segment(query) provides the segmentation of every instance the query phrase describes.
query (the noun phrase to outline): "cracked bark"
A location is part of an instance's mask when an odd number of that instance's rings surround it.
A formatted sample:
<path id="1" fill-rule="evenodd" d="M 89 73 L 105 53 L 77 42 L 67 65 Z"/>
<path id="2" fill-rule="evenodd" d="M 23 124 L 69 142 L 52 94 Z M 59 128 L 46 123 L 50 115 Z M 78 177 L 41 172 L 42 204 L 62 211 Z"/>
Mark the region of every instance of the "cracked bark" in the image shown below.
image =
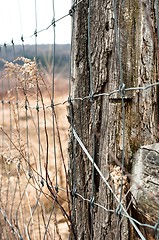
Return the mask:
<path id="1" fill-rule="evenodd" d="M 122 59 L 123 79 L 126 87 L 144 86 L 156 82 L 158 78 L 158 52 L 156 36 L 155 1 L 146 0 L 144 4 L 138 0 L 131 1 L 127 0 L 121 5 L 123 1 L 118 1 L 118 20 L 120 28 L 120 46 Z M 109 177 L 109 182 L 113 188 L 113 181 L 110 176 L 110 167 L 118 165 L 116 159 L 121 161 L 122 149 L 122 128 L 121 99 L 119 95 L 113 96 L 109 99 L 105 96 L 95 98 L 94 104 L 95 112 L 95 129 L 92 128 L 91 117 L 91 102 L 88 100 L 73 102 L 74 124 L 76 131 L 91 154 L 92 148 L 91 134 L 95 131 L 95 143 L 96 147 L 95 162 L 102 171 L 104 176 Z M 91 48 L 93 87 L 95 93 L 101 93 L 110 92 L 119 88 L 119 74 L 115 39 L 113 1 L 103 0 L 91 1 Z M 137 91 L 126 93 L 127 101 L 125 99 L 125 167 L 131 174 L 132 160 L 135 153 L 141 146 L 151 144 L 158 141 L 159 137 L 158 131 L 159 113 L 159 89 L 155 87 L 145 92 Z M 84 1 L 79 4 L 75 12 L 75 19 L 73 41 L 72 70 L 72 98 L 88 96 L 90 92 L 89 77 L 87 25 L 88 11 L 88 1 Z M 100 208 L 94 207 L 93 212 L 93 239 L 117 239 L 126 240 L 138 239 L 136 232 L 125 217 L 119 227 L 118 222 L 119 219 L 116 214 L 109 213 Z M 90 199 L 92 191 L 92 166 L 76 141 L 74 141 L 74 146 L 70 143 L 69 148 L 70 164 L 69 168 L 70 174 L 70 188 L 76 187 L 77 192 L 86 198 Z M 72 221 L 73 221 L 77 239 L 84 240 L 91 239 L 91 214 L 89 204 L 81 199 L 72 197 Z M 95 201 L 109 209 L 116 209 L 117 205 L 112 195 L 103 182 L 97 173 L 95 173 Z M 129 209 L 129 214 L 142 221 L 142 216 L 134 215 L 133 205 Z M 153 239 L 153 233 L 149 233 L 144 230 L 143 233 L 147 239 Z M 129 202 L 130 196 L 125 200 L 125 206 Z M 72 157 L 72 148 L 74 148 L 74 160 Z"/>

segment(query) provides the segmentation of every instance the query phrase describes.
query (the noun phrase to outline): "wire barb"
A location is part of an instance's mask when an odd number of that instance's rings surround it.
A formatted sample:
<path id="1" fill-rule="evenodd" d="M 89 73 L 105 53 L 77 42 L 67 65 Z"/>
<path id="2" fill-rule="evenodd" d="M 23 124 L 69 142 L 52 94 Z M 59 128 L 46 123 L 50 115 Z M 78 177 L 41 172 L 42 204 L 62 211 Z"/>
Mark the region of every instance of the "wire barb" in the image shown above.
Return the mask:
<path id="1" fill-rule="evenodd" d="M 122 84 L 121 83 L 119 87 L 119 91 L 122 97 L 123 96 L 125 95 L 125 84 L 123 83 Z"/>
<path id="2" fill-rule="evenodd" d="M 55 216 L 54 222 L 56 222 L 56 211 L 53 201 L 57 201 L 60 196 L 60 190 L 68 194 L 68 206 L 70 194 L 73 199 L 73 204 L 72 208 L 75 215 L 77 201 L 85 201 L 89 205 L 92 212 L 91 221 L 94 217 L 92 209 L 94 206 L 118 216 L 127 218 L 135 229 L 141 239 L 146 240 L 138 226 L 150 228 L 155 232 L 157 239 L 159 238 L 159 222 L 156 223 L 155 226 L 142 223 L 131 217 L 124 205 L 122 193 L 123 191 L 123 184 L 121 184 L 120 198 L 116 193 L 102 171 L 96 163 L 94 158 L 95 154 L 95 135 L 92 131 L 91 141 L 90 145 L 92 146 L 90 153 L 75 130 L 74 115 L 73 106 L 74 102 L 81 101 L 83 106 L 83 101 L 88 101 L 91 106 L 91 125 L 95 127 L 95 104 L 99 97 L 105 97 L 109 99 L 117 93 L 121 95 L 122 105 L 122 162 L 121 166 L 123 179 L 124 168 L 125 148 L 124 144 L 125 132 L 125 94 L 129 91 L 135 92 L 140 91 L 147 91 L 159 85 L 159 81 L 151 84 L 147 84 L 140 86 L 126 88 L 123 81 L 122 70 L 122 64 L 120 44 L 120 27 L 118 19 L 117 5 L 117 1 L 114 0 L 114 10 L 117 53 L 118 57 L 117 62 L 119 75 L 118 80 L 120 84 L 118 89 L 114 89 L 108 92 L 94 92 L 94 87 L 91 56 L 91 8 L 89 0 L 88 15 L 88 39 L 89 77 L 89 87 L 90 91 L 88 95 L 72 97 L 71 92 L 71 68 L 72 64 L 70 59 L 69 95 L 67 100 L 60 102 L 54 102 L 54 66 L 53 66 L 52 87 L 52 95 L 48 105 L 44 104 L 42 95 L 40 96 L 41 92 L 36 71 L 37 95 L 37 102 L 30 104 L 27 94 L 27 86 L 24 87 L 24 101 L 12 98 L 6 98 L 3 93 L 0 101 L 2 105 L 2 148 L 4 152 L 4 147 L 7 142 L 4 136 L 5 132 L 5 111 L 9 104 L 9 110 L 11 115 L 11 110 L 15 111 L 14 117 L 19 119 L 15 121 L 15 127 L 17 131 L 21 132 L 18 122 L 20 117 L 25 120 L 25 129 L 26 139 L 17 134 L 19 141 L 17 149 L 11 135 L 13 130 L 11 125 L 9 138 L 11 145 L 7 144 L 8 159 L 12 161 L 12 156 L 10 153 L 13 147 L 17 150 L 19 155 L 14 157 L 18 161 L 15 172 L 17 173 L 16 185 L 12 192 L 14 192 L 13 196 L 8 196 L 15 177 L 11 175 L 10 167 L 8 173 L 6 171 L 8 187 L 6 197 L 6 207 L 5 211 L 0 207 L 0 212 L 6 224 L 9 228 L 11 233 L 15 234 L 20 240 L 24 240 L 20 233 L 22 224 L 26 225 L 27 221 L 25 212 L 26 206 L 24 206 L 27 198 L 30 212 L 28 226 L 23 230 L 26 234 L 28 239 L 31 239 L 30 233 L 34 231 L 35 222 L 39 220 L 38 228 L 40 239 L 42 238 L 42 227 L 45 231 L 43 239 L 47 238 L 54 239 L 50 225 L 53 212 Z M 71 130 L 72 158 L 73 166 L 72 170 L 73 176 L 72 185 L 72 189 L 69 190 L 67 183 L 65 188 L 59 186 L 58 181 L 58 175 L 59 168 L 56 162 L 56 138 L 60 143 L 60 138 L 57 137 L 58 127 L 55 110 L 54 108 L 68 103 L 70 110 L 69 122 Z M 92 193 L 86 197 L 77 192 L 77 180 L 76 182 L 77 167 L 75 150 L 77 142 L 92 164 Z M 69 16 L 72 17 L 72 40 L 74 36 L 74 27 L 75 13 L 78 6 L 82 3 L 81 7 L 85 4 L 85 0 L 79 0 L 74 3 L 69 11 L 58 19 L 55 18 L 54 6 L 52 20 L 46 28 L 37 30 L 37 17 L 36 15 L 36 30 L 29 38 L 35 37 L 35 56 L 37 59 L 37 41 L 40 33 L 48 30 L 52 25 L 54 38 L 53 45 L 53 65 L 55 62 L 55 53 L 56 49 L 55 36 L 55 31 L 56 23 L 64 19 Z M 104 203 L 95 202 L 94 185 L 95 187 L 94 176 L 94 168 L 111 193 L 117 205 L 117 209 L 108 209 Z M 41 124 L 40 113 L 42 112 L 44 116 L 48 110 L 49 113 L 51 107 L 52 112 L 51 119 L 53 126 L 51 127 L 54 146 L 51 157 L 54 155 L 55 180 L 54 186 L 48 169 L 50 162 L 48 155 L 50 152 L 50 146 L 47 142 L 49 138 L 47 134 L 50 126 L 47 128 L 46 122 L 50 120 L 45 116 L 43 120 L 45 127 L 45 137 L 41 133 Z M 34 145 L 30 145 L 30 118 L 35 126 L 35 129 L 38 140 L 38 163 L 36 153 L 31 152 Z M 40 195 L 44 195 L 49 202 L 51 198 L 51 210 L 48 216 L 45 212 L 45 207 L 41 202 Z M 28 190 L 28 186 L 34 189 L 34 197 L 37 203 L 32 206 L 29 201 Z M 155 8 L 157 33 L 159 39 L 158 0 L 155 0 Z M 0 46 L 0 50 L 4 47 L 7 55 L 8 46 L 12 45 L 14 50 L 15 45 L 18 41 L 12 39 L 10 43 L 5 42 L 3 46 Z M 15 220 L 12 213 L 14 209 L 15 199 L 18 187 L 20 198 L 18 204 L 15 210 Z M 11 205 L 10 218 L 8 217 L 7 206 L 11 198 Z M 22 172 L 26 178 L 27 182 L 24 187 L 21 181 Z M 25 38 L 22 31 L 20 40 L 23 47 Z M 37 114 L 38 123 L 34 122 L 33 117 L 36 110 Z M 42 167 L 44 161 L 46 176 L 43 178 Z M 18 114 L 24 108 L 25 110 L 25 117 Z M 73 52 L 73 40 L 71 43 L 70 58 Z M 45 140 L 46 148 L 42 144 L 41 138 L 46 138 Z M 44 192 L 44 185 L 49 189 L 49 194 Z M 1 190 L 4 183 L 1 177 L 0 188 Z M 34 215 L 36 211 L 39 215 L 35 221 Z M 30 158 L 31 153 L 33 156 L 33 164 Z M 2 189 L 0 193 L 0 198 L 2 198 L 3 194 Z M 35 11 L 37 15 L 37 7 L 35 2 Z M 23 80 L 25 83 L 27 79 L 26 75 Z M 62 206 L 57 205 L 61 208 L 64 213 Z M 94 223 L 92 220 L 92 230 Z M 2 168 L 1 176 L 4 170 Z M 66 178 L 68 177 L 66 170 Z M 5 239 L 9 239 L 8 235 Z M 24 143 L 19 142 L 24 140 Z M 69 217 L 66 219 L 69 221 Z M 93 235 L 93 230 L 91 234 Z M 58 225 L 57 230 L 58 233 Z"/>
<path id="3" fill-rule="evenodd" d="M 73 5 L 69 11 L 69 14 L 72 18 L 75 12 L 75 5 Z"/>

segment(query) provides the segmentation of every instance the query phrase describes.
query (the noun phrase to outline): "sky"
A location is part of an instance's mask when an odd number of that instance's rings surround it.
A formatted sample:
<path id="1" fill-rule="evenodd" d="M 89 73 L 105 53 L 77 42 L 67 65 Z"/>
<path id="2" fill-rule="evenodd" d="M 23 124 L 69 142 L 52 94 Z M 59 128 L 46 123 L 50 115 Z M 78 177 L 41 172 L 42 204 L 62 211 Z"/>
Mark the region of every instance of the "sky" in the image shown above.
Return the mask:
<path id="1" fill-rule="evenodd" d="M 14 44 L 21 44 L 21 39 L 22 34 L 24 37 L 24 44 L 35 44 L 35 37 L 30 37 L 34 34 L 36 27 L 36 16 L 35 12 L 37 12 L 37 31 L 45 29 L 51 24 L 53 17 L 53 6 L 52 4 L 53 0 L 0 0 L 0 44 L 3 45 L 4 43 L 9 44 L 13 38 Z M 71 17 L 67 16 L 63 20 L 57 21 L 55 29 L 55 38 L 57 44 L 65 44 L 70 43 L 71 37 Z M 71 6 L 71 0 L 54 0 L 55 16 L 55 20 L 59 19 L 68 13 Z M 37 44 L 46 44 L 53 43 L 53 36 L 54 38 L 53 30 L 52 26 L 46 31 L 44 31 L 38 34 L 37 39 Z M 35 3 L 36 1 L 37 11 L 35 11 Z"/>

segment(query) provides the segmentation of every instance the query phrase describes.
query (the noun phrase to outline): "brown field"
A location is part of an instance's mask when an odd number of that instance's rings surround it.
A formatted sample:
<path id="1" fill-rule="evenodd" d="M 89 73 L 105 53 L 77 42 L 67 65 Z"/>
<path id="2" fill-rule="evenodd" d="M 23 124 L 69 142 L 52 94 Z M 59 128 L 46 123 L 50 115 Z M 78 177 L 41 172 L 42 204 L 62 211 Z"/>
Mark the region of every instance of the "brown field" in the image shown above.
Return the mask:
<path id="1" fill-rule="evenodd" d="M 54 108 L 55 112 L 52 112 L 50 94 L 51 96 L 51 80 L 46 79 L 46 75 L 40 75 L 34 64 L 31 68 L 25 73 L 8 65 L 5 76 L 1 76 L 1 93 L 0 116 L 0 146 L 1 150 L 0 159 L 0 239 L 19 239 L 20 235 L 24 239 L 68 239 L 69 229 L 69 222 L 64 212 L 68 214 L 69 210 L 69 199 L 67 195 L 66 189 L 68 189 L 67 182 L 67 153 L 68 131 L 68 124 L 66 116 L 66 104 L 60 104 Z M 55 103 L 63 103 L 68 97 L 68 81 L 60 76 L 56 76 L 55 81 L 55 95 L 54 93 Z M 55 186 L 59 187 L 57 192 Z M 31 74 L 27 75 L 30 70 Z M 38 108 L 37 105 L 37 98 L 38 100 Z"/>

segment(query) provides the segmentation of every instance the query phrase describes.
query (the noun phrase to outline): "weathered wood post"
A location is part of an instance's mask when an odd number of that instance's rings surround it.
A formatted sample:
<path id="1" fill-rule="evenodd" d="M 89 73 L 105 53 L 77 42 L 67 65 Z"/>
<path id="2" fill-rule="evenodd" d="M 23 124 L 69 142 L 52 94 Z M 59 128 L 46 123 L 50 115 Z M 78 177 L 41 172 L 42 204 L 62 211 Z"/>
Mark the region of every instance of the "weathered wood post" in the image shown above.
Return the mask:
<path id="1" fill-rule="evenodd" d="M 119 204 L 110 190 L 103 181 L 99 173 L 92 168 L 92 164 L 73 132 L 73 128 L 92 157 L 93 161 L 98 167 L 118 198 L 127 210 L 128 214 L 134 218 L 145 223 L 150 223 L 144 212 L 136 215 L 134 203 L 139 204 L 134 200 L 131 180 L 132 169 L 135 153 L 144 146 L 159 142 L 159 92 L 156 83 L 158 80 L 158 51 L 157 28 L 157 16 L 158 10 L 156 1 L 125 0 L 127 1 L 89 0 L 91 1 L 81 1 L 76 5 L 73 18 L 73 40 L 71 96 L 70 107 L 70 118 L 71 118 L 69 151 L 70 161 L 69 171 L 70 179 L 70 187 L 72 191 L 72 219 L 77 240 L 78 239 L 120 239 L 125 240 L 140 239 L 139 233 L 135 229 L 129 218 L 119 214 Z M 137 226 L 145 239 L 155 236 L 155 230 Z M 143 88 L 152 84 L 156 85 L 146 89 Z M 151 224 L 155 224 L 157 219 L 152 219 Z M 156 173 L 156 181 L 159 185 L 158 177 Z M 95 202 L 104 207 L 103 208 L 94 204 Z M 155 196 L 155 192 L 149 195 Z M 157 209 L 155 205 L 155 211 L 157 214 Z"/>

